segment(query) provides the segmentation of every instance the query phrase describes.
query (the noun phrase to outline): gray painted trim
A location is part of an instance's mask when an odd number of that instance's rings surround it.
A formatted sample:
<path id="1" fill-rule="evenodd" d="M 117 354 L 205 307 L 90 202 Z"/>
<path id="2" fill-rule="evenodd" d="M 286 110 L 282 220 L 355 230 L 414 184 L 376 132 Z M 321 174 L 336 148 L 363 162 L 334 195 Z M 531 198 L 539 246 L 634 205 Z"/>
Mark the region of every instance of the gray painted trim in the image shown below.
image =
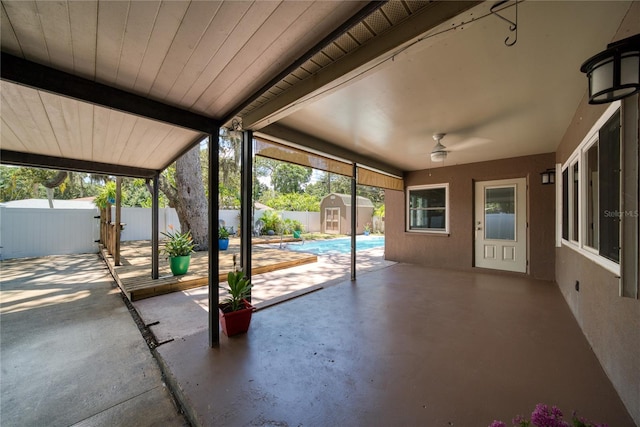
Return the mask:
<path id="1" fill-rule="evenodd" d="M 18 166 L 49 168 L 53 169 L 74 171 L 90 173 L 97 173 L 107 175 L 140 178 L 152 178 L 159 172 L 154 170 L 142 168 L 111 164 L 73 159 L 49 156 L 5 150 L 0 150 L 0 163 Z"/>
<path id="2" fill-rule="evenodd" d="M 1 56 L 1 64 L 0 73 L 1 79 L 48 92 L 136 115 L 181 127 L 206 133 L 214 133 L 219 125 L 218 120 L 175 107 L 80 77 L 20 58 L 3 52 Z"/>

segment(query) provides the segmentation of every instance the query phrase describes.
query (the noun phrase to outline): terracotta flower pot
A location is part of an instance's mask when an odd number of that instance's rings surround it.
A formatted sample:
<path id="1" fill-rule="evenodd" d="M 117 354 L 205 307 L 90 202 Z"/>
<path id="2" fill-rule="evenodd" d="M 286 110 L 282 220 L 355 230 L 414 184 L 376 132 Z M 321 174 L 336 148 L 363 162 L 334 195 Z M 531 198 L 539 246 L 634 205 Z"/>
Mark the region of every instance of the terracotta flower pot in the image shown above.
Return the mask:
<path id="1" fill-rule="evenodd" d="M 219 313 L 220 321 L 224 334 L 228 336 L 228 337 L 247 332 L 250 325 L 252 314 L 255 309 L 248 301 L 243 300 L 244 305 L 243 309 L 231 312 L 226 312 L 224 311 L 228 305 L 219 305 Z"/>

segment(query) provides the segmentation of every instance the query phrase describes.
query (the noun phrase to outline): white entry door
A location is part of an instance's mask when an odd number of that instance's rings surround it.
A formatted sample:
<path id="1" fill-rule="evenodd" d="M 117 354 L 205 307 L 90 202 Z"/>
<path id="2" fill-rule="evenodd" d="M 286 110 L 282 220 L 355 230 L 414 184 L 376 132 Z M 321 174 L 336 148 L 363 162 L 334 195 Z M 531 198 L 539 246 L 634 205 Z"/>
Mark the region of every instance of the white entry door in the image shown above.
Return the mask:
<path id="1" fill-rule="evenodd" d="M 527 258 L 526 183 L 526 178 L 506 180 L 475 182 L 475 265 L 479 267 L 525 273 L 527 269 Z"/>

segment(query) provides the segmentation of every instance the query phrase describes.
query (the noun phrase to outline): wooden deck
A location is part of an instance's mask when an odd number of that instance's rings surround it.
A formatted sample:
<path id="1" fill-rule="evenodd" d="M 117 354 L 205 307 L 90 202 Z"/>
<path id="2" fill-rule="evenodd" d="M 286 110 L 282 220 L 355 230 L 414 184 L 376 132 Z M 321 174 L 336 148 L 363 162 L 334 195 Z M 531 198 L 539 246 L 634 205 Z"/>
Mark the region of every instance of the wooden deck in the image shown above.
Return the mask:
<path id="1" fill-rule="evenodd" d="M 158 295 L 204 286 L 208 284 L 208 252 L 193 253 L 188 273 L 182 276 L 173 276 L 170 270 L 168 261 L 161 255 L 159 266 L 159 279 L 151 279 L 151 246 L 150 241 L 132 241 L 121 243 L 121 266 L 114 266 L 114 259 L 104 248 L 101 252 L 118 285 L 131 301 L 152 297 Z M 317 256 L 312 254 L 260 247 L 254 245 L 260 243 L 277 243 L 281 240 L 277 238 L 255 240 L 252 253 L 252 275 L 264 273 L 309 263 L 317 263 Z M 232 237 L 228 250 L 219 252 L 220 273 L 218 282 L 224 282 L 229 271 L 233 271 L 233 254 L 238 254 L 238 263 L 240 250 L 239 239 Z"/>

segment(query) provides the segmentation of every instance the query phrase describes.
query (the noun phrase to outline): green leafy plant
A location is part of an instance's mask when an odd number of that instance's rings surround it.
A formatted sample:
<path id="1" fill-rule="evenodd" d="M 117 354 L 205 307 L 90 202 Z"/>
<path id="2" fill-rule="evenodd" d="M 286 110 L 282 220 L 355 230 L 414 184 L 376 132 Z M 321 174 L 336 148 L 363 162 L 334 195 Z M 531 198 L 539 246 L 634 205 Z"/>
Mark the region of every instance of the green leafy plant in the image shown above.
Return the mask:
<path id="1" fill-rule="evenodd" d="M 272 230 L 276 233 L 279 233 L 281 228 L 282 228 L 283 224 L 282 220 L 279 214 L 275 211 L 266 210 L 263 214 L 261 218 L 264 224 L 262 230 L 263 234 L 267 234 L 268 230 Z"/>
<path id="2" fill-rule="evenodd" d="M 219 287 L 229 293 L 229 296 L 224 300 L 223 300 L 221 305 L 224 312 L 231 312 L 240 310 L 244 308 L 244 300 L 249 297 L 252 286 L 250 279 L 246 277 L 241 269 L 236 269 L 236 254 L 234 254 L 233 259 L 234 271 L 228 273 L 227 281 L 228 285 L 227 287 L 220 285 Z"/>
<path id="3" fill-rule="evenodd" d="M 190 230 L 185 233 L 175 232 L 168 232 L 166 233 L 162 232 L 160 233 L 168 238 L 161 252 L 169 257 L 176 257 L 190 255 L 194 250 L 195 245 L 192 238 Z M 170 230 L 174 228 L 169 225 Z"/>
<path id="4" fill-rule="evenodd" d="M 364 230 L 367 232 L 371 232 L 371 223 L 368 223 L 364 226 Z"/>
<path id="5" fill-rule="evenodd" d="M 228 239 L 229 239 L 229 233 L 226 227 L 222 226 L 220 227 L 219 228 L 219 240 Z"/>
<path id="6" fill-rule="evenodd" d="M 106 208 L 108 204 L 115 200 L 116 196 L 116 184 L 112 181 L 108 181 L 105 185 L 100 192 L 94 199 L 94 204 L 98 207 L 102 209 Z"/>
<path id="7" fill-rule="evenodd" d="M 291 232 L 296 231 L 301 232 L 303 231 L 303 227 L 302 223 L 298 220 L 295 220 L 287 218 L 287 219 L 283 220 L 281 224 L 281 228 L 284 232 L 284 234 L 291 234 Z"/>

